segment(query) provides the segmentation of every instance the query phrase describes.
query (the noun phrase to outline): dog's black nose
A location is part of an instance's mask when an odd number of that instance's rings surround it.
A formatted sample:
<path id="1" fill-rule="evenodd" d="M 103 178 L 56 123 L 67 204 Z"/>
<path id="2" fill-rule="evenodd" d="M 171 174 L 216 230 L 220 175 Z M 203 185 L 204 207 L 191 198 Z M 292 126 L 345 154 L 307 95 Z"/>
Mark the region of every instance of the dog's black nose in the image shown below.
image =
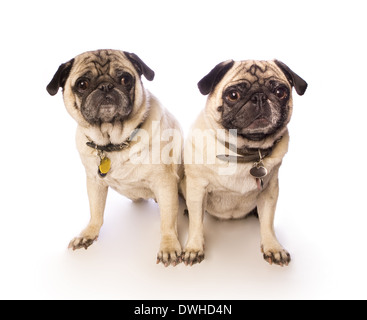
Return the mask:
<path id="1" fill-rule="evenodd" d="M 261 107 L 263 107 L 262 106 L 268 98 L 266 94 L 262 92 L 260 92 L 253 94 L 251 97 L 251 101 Z"/>
<path id="2" fill-rule="evenodd" d="M 106 83 L 102 83 L 99 85 L 99 89 L 104 92 L 108 92 L 112 90 L 114 87 L 114 85 L 110 83 L 104 82 Z"/>

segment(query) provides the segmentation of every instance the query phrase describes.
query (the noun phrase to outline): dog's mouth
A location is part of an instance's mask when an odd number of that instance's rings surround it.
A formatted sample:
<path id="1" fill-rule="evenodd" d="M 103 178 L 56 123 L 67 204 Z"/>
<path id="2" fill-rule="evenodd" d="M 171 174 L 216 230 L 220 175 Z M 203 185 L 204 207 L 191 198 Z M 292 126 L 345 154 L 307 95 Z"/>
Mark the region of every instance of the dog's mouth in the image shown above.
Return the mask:
<path id="1" fill-rule="evenodd" d="M 272 125 L 271 121 L 263 117 L 260 117 L 256 119 L 245 129 L 253 130 L 256 129 L 260 129 L 268 127 Z"/>
<path id="2" fill-rule="evenodd" d="M 100 113 L 102 111 L 109 111 L 113 109 L 116 109 L 116 104 L 101 104 L 99 108 Z"/>
<path id="3" fill-rule="evenodd" d="M 116 104 L 104 104 L 104 103 L 100 105 L 98 109 L 98 117 L 104 122 L 109 122 L 113 119 L 116 114 L 117 107 Z"/>
<path id="4" fill-rule="evenodd" d="M 263 115 L 259 115 L 256 117 L 249 117 L 249 115 L 243 115 L 234 119 L 230 122 L 232 127 L 233 127 L 240 130 L 255 130 L 257 131 L 272 127 L 274 124 L 271 118 Z"/>
<path id="5" fill-rule="evenodd" d="M 222 123 L 226 129 L 237 129 L 237 134 L 251 140 L 258 141 L 265 139 L 268 136 L 274 134 L 278 130 L 284 125 L 284 120 L 282 116 L 272 114 L 268 115 L 261 114 L 256 117 L 242 116 L 242 115 L 231 121 L 227 121 Z"/>
<path id="6" fill-rule="evenodd" d="M 82 113 L 84 117 L 88 122 L 92 124 L 96 124 L 106 122 L 112 122 L 116 120 L 121 121 L 125 119 L 129 116 L 132 110 L 132 104 L 129 97 L 122 92 L 114 90 L 107 94 L 103 94 L 97 91 L 86 98 L 85 102 L 82 106 Z"/>

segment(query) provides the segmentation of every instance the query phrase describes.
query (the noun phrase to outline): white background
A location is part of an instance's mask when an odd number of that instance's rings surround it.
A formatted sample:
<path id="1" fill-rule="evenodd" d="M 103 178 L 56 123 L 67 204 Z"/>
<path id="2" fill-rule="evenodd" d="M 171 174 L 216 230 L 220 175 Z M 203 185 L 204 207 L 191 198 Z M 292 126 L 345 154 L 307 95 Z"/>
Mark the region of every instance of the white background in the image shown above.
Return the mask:
<path id="1" fill-rule="evenodd" d="M 366 227 L 367 223 L 366 156 L 366 34 L 367 26 L 365 1 L 198 1 L 138 1 L 3 1 L 0 6 L 1 59 L 0 77 L 1 109 L 0 140 L 1 195 L 0 208 L 0 299 L 258 299 L 365 299 L 367 280 Z M 87 224 L 89 217 L 84 171 L 76 149 L 74 136 L 76 125 L 64 108 L 60 92 L 55 98 L 48 95 L 45 88 L 60 64 L 85 51 L 102 48 L 120 49 L 136 53 L 157 73 L 154 82 L 143 82 L 180 121 L 185 133 L 205 103 L 195 84 L 218 63 L 228 59 L 279 59 L 287 64 L 310 84 L 305 96 L 294 96 L 294 112 L 290 127 L 291 141 L 289 150 L 280 172 L 280 194 L 275 223 L 276 232 L 281 243 L 291 252 L 293 260 L 288 267 L 271 266 L 264 262 L 260 250 L 259 224 L 255 218 L 222 222 L 206 216 L 206 261 L 190 268 L 182 264 L 174 268 L 154 264 L 159 245 L 159 208 L 152 202 L 136 205 L 111 190 L 108 197 L 104 224 L 98 241 L 86 251 L 67 251 L 67 245 Z M 180 240 L 184 245 L 187 236 L 188 220 L 180 214 L 179 224 Z"/>

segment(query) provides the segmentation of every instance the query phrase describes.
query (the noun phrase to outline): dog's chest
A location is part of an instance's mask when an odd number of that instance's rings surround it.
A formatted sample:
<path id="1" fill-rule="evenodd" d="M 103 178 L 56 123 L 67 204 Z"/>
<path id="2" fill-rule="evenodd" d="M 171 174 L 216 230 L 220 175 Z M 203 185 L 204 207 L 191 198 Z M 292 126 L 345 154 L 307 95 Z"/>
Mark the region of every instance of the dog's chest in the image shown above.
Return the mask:
<path id="1" fill-rule="evenodd" d="M 211 214 L 219 218 L 224 219 L 241 218 L 255 208 L 257 204 L 257 198 L 259 194 L 263 189 L 259 188 L 259 184 L 256 180 L 250 173 L 253 163 L 237 163 L 231 174 L 222 174 L 210 175 L 211 177 L 207 190 L 206 205 L 206 210 Z M 263 188 L 266 188 L 272 175 L 272 170 L 276 164 L 274 161 L 264 162 L 269 174 L 263 179 Z"/>
<path id="2" fill-rule="evenodd" d="M 101 163 L 101 156 L 96 152 L 86 158 L 82 159 L 85 167 L 89 175 L 96 176 L 96 179 L 98 179 L 121 194 L 133 200 L 154 198 L 154 195 L 150 188 L 149 175 L 149 169 L 143 164 L 136 164 L 132 162 L 124 152 L 105 153 L 103 156 L 108 158 L 110 162 L 110 168 L 103 178 L 99 172 L 99 167 Z"/>
<path id="3" fill-rule="evenodd" d="M 218 167 L 214 170 L 218 170 L 218 174 L 211 175 L 211 180 L 208 189 L 210 191 L 220 190 L 233 193 L 244 196 L 249 193 L 251 193 L 258 190 L 258 185 L 256 179 L 249 173 L 253 166 L 253 163 L 233 163 L 235 164 L 230 164 L 226 167 L 218 168 Z M 268 166 L 268 171 L 271 172 L 272 167 Z M 267 182 L 266 177 L 263 182 Z"/>

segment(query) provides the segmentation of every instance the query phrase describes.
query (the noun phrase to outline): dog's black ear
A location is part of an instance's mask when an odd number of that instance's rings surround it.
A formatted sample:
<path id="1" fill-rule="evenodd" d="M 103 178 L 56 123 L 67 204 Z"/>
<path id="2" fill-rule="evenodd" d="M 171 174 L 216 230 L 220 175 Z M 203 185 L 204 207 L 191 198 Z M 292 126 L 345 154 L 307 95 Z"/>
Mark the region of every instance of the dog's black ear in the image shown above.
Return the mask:
<path id="1" fill-rule="evenodd" d="M 229 61 L 222 62 L 215 66 L 204 78 L 199 81 L 198 86 L 198 87 L 200 91 L 203 95 L 207 95 L 213 91 L 218 83 L 219 83 L 228 71 L 228 70 L 232 68 L 234 62 L 233 60 L 229 60 Z"/>
<path id="2" fill-rule="evenodd" d="M 275 61 L 276 65 L 282 70 L 285 75 L 292 86 L 294 86 L 296 91 L 298 95 L 302 95 L 304 94 L 306 90 L 308 85 L 306 81 L 305 81 L 290 69 L 287 65 L 280 61 L 276 60 Z"/>
<path id="3" fill-rule="evenodd" d="M 151 81 L 153 80 L 155 75 L 154 71 L 147 66 L 136 54 L 127 52 L 124 51 L 124 53 L 131 63 L 132 63 L 139 74 L 140 76 L 143 75 L 144 75 L 147 80 Z"/>
<path id="4" fill-rule="evenodd" d="M 69 76 L 72 67 L 74 62 L 74 59 L 71 60 L 61 65 L 60 66 L 55 74 L 53 78 L 46 88 L 49 94 L 53 96 L 56 95 L 60 87 L 64 88 L 64 86 Z"/>

